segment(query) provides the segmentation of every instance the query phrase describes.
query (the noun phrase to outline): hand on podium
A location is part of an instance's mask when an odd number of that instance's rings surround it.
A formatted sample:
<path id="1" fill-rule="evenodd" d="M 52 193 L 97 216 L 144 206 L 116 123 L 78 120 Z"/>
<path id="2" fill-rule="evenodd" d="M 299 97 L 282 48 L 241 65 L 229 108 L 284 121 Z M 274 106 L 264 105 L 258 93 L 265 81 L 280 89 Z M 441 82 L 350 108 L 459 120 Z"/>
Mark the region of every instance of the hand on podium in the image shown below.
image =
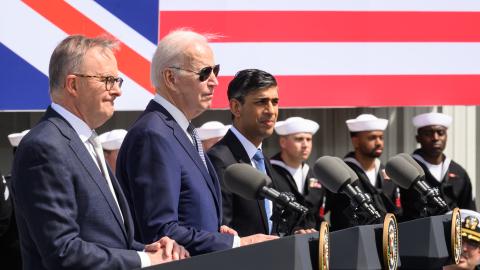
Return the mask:
<path id="1" fill-rule="evenodd" d="M 220 228 L 219 232 L 224 234 L 237 235 L 238 235 L 237 231 L 225 225 L 222 225 Z"/>
<path id="2" fill-rule="evenodd" d="M 189 252 L 182 246 L 178 244 L 173 240 L 166 236 L 155 242 L 145 246 L 145 251 L 149 257 L 152 265 L 154 265 L 169 262 L 186 258 L 190 257 Z"/>
<path id="3" fill-rule="evenodd" d="M 294 231 L 294 234 L 307 234 L 311 233 L 318 232 L 318 231 L 312 228 L 308 228 L 310 229 L 299 229 Z"/>
<path id="4" fill-rule="evenodd" d="M 272 240 L 280 238 L 278 236 L 261 234 L 254 234 L 256 235 L 252 235 L 240 238 L 240 246 L 244 246 L 248 245 L 262 242 Z"/>

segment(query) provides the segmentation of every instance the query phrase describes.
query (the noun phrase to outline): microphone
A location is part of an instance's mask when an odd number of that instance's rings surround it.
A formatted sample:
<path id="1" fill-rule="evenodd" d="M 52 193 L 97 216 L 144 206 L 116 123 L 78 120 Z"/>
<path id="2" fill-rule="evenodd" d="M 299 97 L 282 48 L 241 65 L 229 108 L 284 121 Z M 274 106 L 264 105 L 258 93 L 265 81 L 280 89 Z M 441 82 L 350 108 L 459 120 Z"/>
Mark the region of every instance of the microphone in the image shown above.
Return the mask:
<path id="1" fill-rule="evenodd" d="M 278 205 L 292 210 L 301 214 L 305 214 L 309 211 L 306 207 L 296 202 L 295 198 L 289 194 L 284 192 L 280 192 L 267 186 L 272 182 L 269 176 L 259 171 L 250 165 L 243 163 L 239 163 L 237 164 L 233 164 L 227 167 L 224 174 L 224 182 L 227 188 L 234 193 L 235 193 L 246 199 L 253 200 L 266 198 L 274 202 Z"/>
<path id="2" fill-rule="evenodd" d="M 313 169 L 316 176 L 327 189 L 334 193 L 338 193 L 340 192 L 348 196 L 355 210 L 360 209 L 364 213 L 358 213 L 366 216 L 367 220 L 367 223 L 376 222 L 380 220 L 382 216 L 380 214 L 373 205 L 369 195 L 364 193 L 358 186 L 351 185 L 358 180 L 358 176 L 356 174 L 344 161 L 337 157 L 323 156 L 316 161 Z"/>
<path id="3" fill-rule="evenodd" d="M 401 153 L 389 159 L 386 165 L 386 172 L 392 179 L 397 184 L 404 189 L 411 189 L 412 187 L 420 193 L 420 194 L 427 204 L 435 208 L 434 213 L 445 213 L 449 211 L 449 207 L 441 197 L 438 189 L 432 188 L 424 181 L 425 177 L 425 173 L 421 166 L 409 155 L 405 153 Z"/>

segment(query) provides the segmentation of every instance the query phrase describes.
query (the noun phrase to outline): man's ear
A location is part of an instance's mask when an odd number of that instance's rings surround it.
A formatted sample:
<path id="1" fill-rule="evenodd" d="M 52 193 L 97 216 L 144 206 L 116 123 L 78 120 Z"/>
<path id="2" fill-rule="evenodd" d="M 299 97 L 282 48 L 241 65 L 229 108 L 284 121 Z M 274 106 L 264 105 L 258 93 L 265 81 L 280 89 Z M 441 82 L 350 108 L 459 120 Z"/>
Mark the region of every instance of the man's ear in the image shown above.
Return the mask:
<path id="1" fill-rule="evenodd" d="M 233 98 L 229 100 L 229 104 L 231 113 L 236 117 L 239 117 L 241 113 L 242 105 L 238 100 Z"/>
<path id="2" fill-rule="evenodd" d="M 420 139 L 418 134 L 414 137 L 416 138 L 416 142 L 419 143 L 420 143 Z"/>
<path id="3" fill-rule="evenodd" d="M 171 69 L 167 68 L 168 69 L 164 69 L 161 73 L 161 77 L 162 76 L 165 83 L 165 86 L 169 89 L 175 89 L 176 80 L 174 72 Z"/>
<path id="4" fill-rule="evenodd" d="M 78 80 L 76 80 L 77 76 L 73 75 L 67 75 L 65 78 L 65 89 L 68 94 L 73 96 L 77 96 L 78 94 L 77 87 L 78 89 Z"/>
<path id="5" fill-rule="evenodd" d="M 351 136 L 352 145 L 354 149 L 357 149 L 359 145 L 359 140 L 357 136 L 353 136 L 352 138 Z"/>
<path id="6" fill-rule="evenodd" d="M 286 140 L 287 140 L 286 136 L 279 136 L 279 144 L 281 148 L 282 149 L 286 148 Z"/>

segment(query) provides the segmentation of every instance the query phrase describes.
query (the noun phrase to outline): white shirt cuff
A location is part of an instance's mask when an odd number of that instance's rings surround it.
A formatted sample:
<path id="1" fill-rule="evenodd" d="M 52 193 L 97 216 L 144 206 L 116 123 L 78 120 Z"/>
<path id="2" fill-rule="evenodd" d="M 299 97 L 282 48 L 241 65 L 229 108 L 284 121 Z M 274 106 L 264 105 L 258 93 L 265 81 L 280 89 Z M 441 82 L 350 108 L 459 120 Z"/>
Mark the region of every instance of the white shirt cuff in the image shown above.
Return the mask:
<path id="1" fill-rule="evenodd" d="M 146 252 L 138 251 L 137 252 L 140 258 L 141 262 L 141 268 L 147 267 L 151 266 L 151 262 L 149 257 Z"/>
<path id="2" fill-rule="evenodd" d="M 233 244 L 232 248 L 240 247 L 241 242 L 240 241 L 240 237 L 238 235 L 234 235 Z"/>

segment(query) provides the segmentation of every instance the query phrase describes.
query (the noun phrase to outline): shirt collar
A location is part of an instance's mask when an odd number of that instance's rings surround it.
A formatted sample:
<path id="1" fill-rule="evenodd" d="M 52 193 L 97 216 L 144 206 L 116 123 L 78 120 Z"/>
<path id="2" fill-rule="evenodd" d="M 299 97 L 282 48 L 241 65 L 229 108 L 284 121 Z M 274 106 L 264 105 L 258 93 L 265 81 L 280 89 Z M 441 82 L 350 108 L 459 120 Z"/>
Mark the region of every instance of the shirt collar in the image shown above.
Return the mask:
<path id="1" fill-rule="evenodd" d="M 252 143 L 236 129 L 236 127 L 232 125 L 231 130 L 240 142 L 246 151 L 249 158 L 251 160 L 257 151 L 257 149 L 262 149 L 262 142 L 258 147 L 258 148 Z"/>
<path id="2" fill-rule="evenodd" d="M 93 130 L 82 120 L 62 106 L 53 102 L 52 101 L 51 108 L 54 110 L 62 116 L 73 128 L 84 143 L 90 138 L 93 132 Z"/>
<path id="3" fill-rule="evenodd" d="M 189 126 L 189 122 L 185 115 L 176 107 L 171 103 L 159 94 L 155 94 L 154 98 L 153 100 L 162 106 L 171 114 L 174 119 L 185 132 Z"/>

